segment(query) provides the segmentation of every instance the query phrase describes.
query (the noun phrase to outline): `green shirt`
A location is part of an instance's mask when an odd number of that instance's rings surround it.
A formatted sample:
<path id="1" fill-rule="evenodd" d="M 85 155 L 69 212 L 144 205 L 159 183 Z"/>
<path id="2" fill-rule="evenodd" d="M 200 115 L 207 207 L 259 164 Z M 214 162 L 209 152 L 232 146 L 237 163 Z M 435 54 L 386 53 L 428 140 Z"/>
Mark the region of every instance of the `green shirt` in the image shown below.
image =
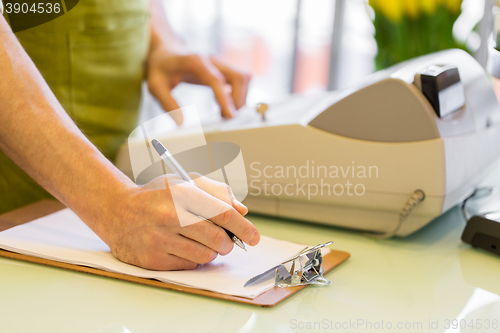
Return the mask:
<path id="1" fill-rule="evenodd" d="M 80 0 L 77 6 L 66 14 L 54 20 L 33 28 L 15 34 L 64 108 L 84 133 L 109 159 L 114 160 L 118 149 L 137 124 L 141 94 L 141 84 L 144 78 L 145 62 L 149 45 L 148 0 Z M 1 152 L 0 155 L 0 214 L 50 196 Z"/>

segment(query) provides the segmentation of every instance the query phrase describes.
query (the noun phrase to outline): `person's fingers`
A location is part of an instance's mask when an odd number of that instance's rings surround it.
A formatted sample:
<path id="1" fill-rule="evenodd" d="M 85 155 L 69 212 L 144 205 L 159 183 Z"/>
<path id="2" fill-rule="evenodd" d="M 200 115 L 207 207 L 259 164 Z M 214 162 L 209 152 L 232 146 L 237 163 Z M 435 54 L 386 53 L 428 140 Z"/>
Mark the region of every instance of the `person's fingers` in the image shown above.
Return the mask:
<path id="1" fill-rule="evenodd" d="M 173 97 L 171 93 L 171 90 L 167 83 L 162 84 L 157 82 L 149 84 L 149 89 L 153 95 L 159 102 L 163 109 L 173 118 L 175 122 L 179 125 L 183 123 L 183 118 L 182 111 Z"/>
<path id="2" fill-rule="evenodd" d="M 232 232 L 243 241 L 252 246 L 257 244 L 260 240 L 260 236 L 255 226 L 231 206 L 221 200 L 214 197 L 200 189 L 188 183 L 183 183 L 170 187 L 173 199 L 177 207 L 181 207 L 195 215 L 199 215 Z"/>
<path id="3" fill-rule="evenodd" d="M 239 109 L 246 104 L 246 97 L 247 97 L 250 80 L 250 76 L 234 75 L 236 76 L 228 81 L 232 88 L 232 96 L 235 103 L 236 108 Z"/>
<path id="4" fill-rule="evenodd" d="M 174 98 L 172 97 L 171 92 L 172 91 L 168 91 L 161 95 L 158 99 L 160 103 L 163 108 L 174 120 L 180 126 L 183 122 L 183 115 L 181 110 Z"/>
<path id="5" fill-rule="evenodd" d="M 254 246 L 258 244 L 260 240 L 260 234 L 252 223 L 245 218 L 237 211 L 233 208 L 225 204 L 223 204 L 228 206 L 221 209 L 221 213 L 209 219 L 212 220 L 211 221 L 225 229 L 229 230 L 244 242 L 252 246 Z"/>
<path id="6" fill-rule="evenodd" d="M 212 62 L 208 57 L 197 55 L 188 55 L 183 57 L 182 66 L 185 72 L 191 72 L 191 76 L 184 81 L 198 84 L 202 84 L 208 86 L 212 89 L 215 98 L 221 109 L 222 116 L 231 118 L 233 116 L 236 109 L 231 94 L 230 89 L 226 89 L 226 78 Z"/>
<path id="7" fill-rule="evenodd" d="M 237 200 L 233 193 L 231 188 L 229 186 L 227 187 L 229 194 L 229 195 L 231 198 L 232 205 L 241 215 L 245 216 L 249 212 L 247 207 L 244 204 Z"/>
<path id="8" fill-rule="evenodd" d="M 112 253 L 116 258 L 125 263 L 152 270 L 184 270 L 196 268 L 197 263 L 185 259 L 169 253 L 166 249 L 162 241 L 157 241 L 155 242 L 149 242 L 146 247 L 142 247 L 135 252 L 128 251 L 122 247 L 111 247 Z M 163 237 L 159 233 L 155 236 Z"/>
<path id="9" fill-rule="evenodd" d="M 165 244 L 165 248 L 167 249 L 168 253 L 175 255 L 186 260 L 200 264 L 205 264 L 212 261 L 217 257 L 218 253 L 210 248 L 196 241 L 194 241 L 179 234 L 175 237 L 170 237 L 167 244 Z"/>
<path id="10" fill-rule="evenodd" d="M 231 252 L 234 244 L 227 234 L 225 230 L 211 222 L 202 220 L 199 217 L 185 211 L 179 215 L 181 215 L 180 220 L 186 223 L 183 227 L 180 228 L 179 233 L 187 238 L 193 240 L 206 246 L 222 255 L 226 255 Z"/>
<path id="11" fill-rule="evenodd" d="M 220 75 L 213 76 L 207 81 L 209 86 L 212 88 L 215 97 L 218 103 L 221 108 L 221 113 L 223 117 L 232 118 L 236 110 L 234 103 L 230 94 L 230 89 L 226 89 L 226 82 L 221 72 Z"/>
<path id="12" fill-rule="evenodd" d="M 246 215 L 248 212 L 248 208 L 236 199 L 232 190 L 230 186 L 224 183 L 221 183 L 206 177 L 205 177 L 198 173 L 192 172 L 190 175 L 196 183 L 199 188 L 213 196 L 221 200 L 230 205 L 234 208 L 242 215 Z"/>
<path id="13" fill-rule="evenodd" d="M 246 104 L 246 99 L 248 92 L 249 85 L 251 78 L 251 76 L 245 73 L 240 72 L 224 64 L 215 58 L 213 56 L 211 59 L 213 63 L 225 77 L 227 82 L 231 87 L 231 93 L 236 109 L 240 108 Z"/>

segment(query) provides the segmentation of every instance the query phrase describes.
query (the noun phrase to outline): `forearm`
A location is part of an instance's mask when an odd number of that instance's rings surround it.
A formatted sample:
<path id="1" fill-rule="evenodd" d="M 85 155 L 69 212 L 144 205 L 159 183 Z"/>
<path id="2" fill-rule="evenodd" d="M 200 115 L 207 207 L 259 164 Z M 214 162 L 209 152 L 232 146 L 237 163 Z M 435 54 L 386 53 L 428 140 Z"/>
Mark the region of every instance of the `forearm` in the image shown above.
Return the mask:
<path id="1" fill-rule="evenodd" d="M 12 33 L 5 33 L 8 27 L 4 19 L 0 18 L 0 42 L 0 149 L 48 191 L 78 214 L 81 219 L 108 244 L 115 257 L 127 263 L 150 269 L 165 270 L 195 268 L 197 263 L 208 263 L 220 254 L 228 254 L 233 247 L 233 243 L 222 228 L 230 231 L 247 244 L 256 245 L 260 238 L 257 229 L 243 216 L 248 210 L 236 201 L 227 185 L 215 182 L 199 181 L 201 189 L 185 182 L 176 182 L 174 187 L 168 184 L 168 177 L 162 177 L 152 182 L 153 188 L 138 187 L 108 161 L 85 137 L 68 116 Z M 157 43 L 162 38 L 168 38 L 168 34 L 161 37 L 155 34 L 152 43 Z M 212 223 L 198 220 L 197 216 L 208 218 Z M 181 223 L 180 219 L 184 219 L 192 224 Z M 157 180 L 161 183 L 160 187 L 156 186 Z M 160 3 L 153 0 L 153 6 Z M 179 200 L 174 205 L 174 197 Z"/>
<path id="2" fill-rule="evenodd" d="M 150 49 L 153 50 L 160 45 L 164 48 L 168 48 L 169 51 L 180 53 L 186 53 L 187 50 L 184 43 L 173 31 L 167 20 L 162 2 L 161 0 L 150 0 L 150 28 L 151 32 Z"/>
<path id="3" fill-rule="evenodd" d="M 87 139 L 68 116 L 12 33 L 2 33 L 0 37 L 0 149 L 10 158 L 55 197 L 72 209 L 96 231 L 103 226 L 91 225 L 95 214 L 101 214 L 115 193 L 124 187 L 134 185 L 131 181 L 111 164 Z M 9 28 L 4 20 L 0 17 L 0 31 L 5 31 Z"/>

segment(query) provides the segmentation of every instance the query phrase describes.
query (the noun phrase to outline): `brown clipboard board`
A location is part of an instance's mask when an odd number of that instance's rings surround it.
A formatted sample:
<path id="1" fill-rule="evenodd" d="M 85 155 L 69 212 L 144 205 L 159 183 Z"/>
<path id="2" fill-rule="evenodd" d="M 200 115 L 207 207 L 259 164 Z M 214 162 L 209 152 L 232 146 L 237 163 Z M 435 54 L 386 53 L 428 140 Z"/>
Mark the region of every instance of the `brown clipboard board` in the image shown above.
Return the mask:
<path id="1" fill-rule="evenodd" d="M 117 273 L 109 272 L 93 268 L 64 263 L 15 253 L 3 250 L 0 250 L 0 257 L 14 259 L 39 264 L 81 272 L 151 286 L 224 300 L 264 307 L 272 307 L 306 287 L 302 286 L 287 288 L 279 288 L 275 287 L 265 292 L 254 299 L 250 299 L 203 290 L 167 283 L 156 280 L 141 278 Z M 43 200 L 1 215 L 0 216 L 0 231 L 2 231 L 47 215 L 65 208 L 65 206 L 56 200 Z M 323 270 L 327 273 L 350 257 L 349 253 L 341 251 L 333 250 L 323 258 Z"/>

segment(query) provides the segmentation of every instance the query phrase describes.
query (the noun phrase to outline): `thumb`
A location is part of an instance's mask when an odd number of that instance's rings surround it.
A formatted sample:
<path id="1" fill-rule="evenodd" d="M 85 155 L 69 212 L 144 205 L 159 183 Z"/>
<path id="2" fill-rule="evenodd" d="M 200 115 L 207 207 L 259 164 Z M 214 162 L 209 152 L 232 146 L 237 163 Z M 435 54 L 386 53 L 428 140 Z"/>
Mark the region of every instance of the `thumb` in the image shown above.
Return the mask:
<path id="1" fill-rule="evenodd" d="M 183 116 L 182 111 L 175 100 L 171 94 L 171 90 L 167 87 L 161 87 L 163 88 L 155 89 L 154 96 L 159 102 L 162 107 L 173 119 L 177 125 L 181 125 L 183 122 Z"/>

